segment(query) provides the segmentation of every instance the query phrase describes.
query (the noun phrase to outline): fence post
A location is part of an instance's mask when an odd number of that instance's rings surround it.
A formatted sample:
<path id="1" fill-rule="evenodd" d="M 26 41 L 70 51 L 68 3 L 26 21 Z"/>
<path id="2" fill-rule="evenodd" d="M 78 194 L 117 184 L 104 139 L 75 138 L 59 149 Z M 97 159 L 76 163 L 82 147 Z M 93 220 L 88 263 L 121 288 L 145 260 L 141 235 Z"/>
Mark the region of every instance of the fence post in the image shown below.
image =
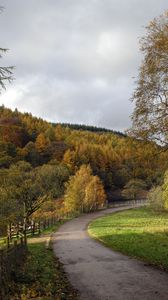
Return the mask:
<path id="1" fill-rule="evenodd" d="M 23 247 L 23 237 L 20 237 L 20 243 Z"/>
<path id="2" fill-rule="evenodd" d="M 24 240 L 24 244 L 27 245 L 27 234 L 26 230 L 27 230 L 26 222 L 24 222 L 23 230 Z"/>
<path id="3" fill-rule="evenodd" d="M 7 247 L 9 250 L 10 244 L 10 240 L 8 235 L 6 239 L 7 241 Z"/>
<path id="4" fill-rule="evenodd" d="M 39 220 L 38 225 L 38 232 L 40 235 L 41 231 L 41 227 L 40 229 L 41 223 Z"/>
<path id="5" fill-rule="evenodd" d="M 34 236 L 35 232 L 35 222 L 36 221 L 32 220 L 32 225 L 31 223 L 32 227 L 32 233 Z"/>
<path id="6" fill-rule="evenodd" d="M 46 227 L 46 219 L 44 219 L 43 222 L 43 228 L 45 231 Z"/>
<path id="7" fill-rule="evenodd" d="M 16 234 L 18 240 L 19 237 L 19 224 L 17 222 L 16 229 Z"/>
<path id="8" fill-rule="evenodd" d="M 10 241 L 12 238 L 11 225 L 11 223 L 10 223 L 7 228 L 7 234 L 9 238 Z"/>

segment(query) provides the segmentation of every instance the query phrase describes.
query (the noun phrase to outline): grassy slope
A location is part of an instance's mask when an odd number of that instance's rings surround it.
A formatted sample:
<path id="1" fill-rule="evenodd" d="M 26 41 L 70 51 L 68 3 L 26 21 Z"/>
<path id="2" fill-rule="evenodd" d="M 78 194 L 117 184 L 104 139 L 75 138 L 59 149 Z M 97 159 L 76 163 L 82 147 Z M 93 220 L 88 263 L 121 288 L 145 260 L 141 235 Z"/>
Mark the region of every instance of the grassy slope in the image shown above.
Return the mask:
<path id="1" fill-rule="evenodd" d="M 46 300 L 78 300 L 76 292 L 72 287 L 69 282 L 63 269 L 62 265 L 57 258 L 56 259 L 50 245 L 50 247 L 46 247 L 46 243 L 49 237 L 51 232 L 55 231 L 59 226 L 55 226 L 48 229 L 40 236 L 29 239 L 28 250 L 29 251 L 27 259 L 23 269 L 21 272 L 17 273 L 16 282 L 16 295 L 11 299 L 18 299 L 27 300 L 31 299 Z"/>
<path id="2" fill-rule="evenodd" d="M 136 257 L 165 269 L 168 270 L 168 213 L 165 212 L 159 213 L 154 212 L 146 208 L 138 208 L 116 213 L 94 220 L 89 226 L 89 232 L 91 236 L 98 239 L 102 242 L 109 247 L 113 249 L 121 252 L 130 256 Z"/>

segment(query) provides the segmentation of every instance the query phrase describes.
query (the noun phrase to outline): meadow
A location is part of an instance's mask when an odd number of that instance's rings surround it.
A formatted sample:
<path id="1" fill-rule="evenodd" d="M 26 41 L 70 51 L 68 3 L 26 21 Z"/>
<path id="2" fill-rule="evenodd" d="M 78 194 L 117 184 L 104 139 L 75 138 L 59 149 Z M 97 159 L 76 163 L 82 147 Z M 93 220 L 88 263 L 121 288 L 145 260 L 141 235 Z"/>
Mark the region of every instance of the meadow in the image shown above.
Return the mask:
<path id="1" fill-rule="evenodd" d="M 132 209 L 125 211 L 121 212 L 117 212 L 101 218 L 99 218 L 90 223 L 88 230 L 90 235 L 112 249 L 118 251 L 131 257 L 139 258 L 146 262 L 150 264 L 155 265 L 163 269 L 168 270 L 168 212 L 155 212 L 147 208 L 139 208 L 137 209 Z"/>

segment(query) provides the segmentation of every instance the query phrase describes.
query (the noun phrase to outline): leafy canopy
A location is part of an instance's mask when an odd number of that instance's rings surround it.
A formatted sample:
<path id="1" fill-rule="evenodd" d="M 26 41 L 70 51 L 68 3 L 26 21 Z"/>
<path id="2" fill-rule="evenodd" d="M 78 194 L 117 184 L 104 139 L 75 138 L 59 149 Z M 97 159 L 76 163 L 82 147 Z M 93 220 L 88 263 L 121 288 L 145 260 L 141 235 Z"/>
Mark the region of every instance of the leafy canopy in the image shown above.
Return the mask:
<path id="1" fill-rule="evenodd" d="M 136 136 L 144 139 L 156 141 L 164 145 L 168 146 L 168 10 L 164 14 L 159 17 L 154 19 L 146 28 L 146 34 L 140 41 L 142 53 L 144 57 L 139 71 L 139 75 L 136 88 L 133 95 L 133 102 L 136 104 L 132 118 L 133 124 L 132 129 L 132 133 Z"/>

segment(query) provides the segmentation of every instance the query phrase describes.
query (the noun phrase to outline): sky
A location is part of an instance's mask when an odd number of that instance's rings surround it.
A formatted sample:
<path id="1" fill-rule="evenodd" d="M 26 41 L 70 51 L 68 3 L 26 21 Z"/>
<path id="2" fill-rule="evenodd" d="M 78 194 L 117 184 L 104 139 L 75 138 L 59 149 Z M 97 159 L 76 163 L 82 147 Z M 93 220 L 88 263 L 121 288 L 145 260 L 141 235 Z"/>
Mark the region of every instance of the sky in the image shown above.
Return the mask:
<path id="1" fill-rule="evenodd" d="M 168 9 L 167 0 L 54 0 L 31 0 L 27 1 L 19 0 L 0 0 L 0 6 L 6 7 L 0 17 L 0 47 L 9 49 L 8 53 L 1 59 L 0 66 L 15 65 L 14 75 L 15 79 L 0 96 L 0 103 L 13 109 L 17 108 L 23 112 L 30 112 L 34 115 L 53 122 L 62 122 L 86 124 L 104 127 L 115 130 L 124 131 L 132 125 L 130 117 L 133 111 L 133 105 L 130 100 L 136 85 L 135 83 L 139 67 L 143 57 L 139 50 L 139 40 L 145 33 L 145 27 L 153 18 L 158 16 Z"/>

